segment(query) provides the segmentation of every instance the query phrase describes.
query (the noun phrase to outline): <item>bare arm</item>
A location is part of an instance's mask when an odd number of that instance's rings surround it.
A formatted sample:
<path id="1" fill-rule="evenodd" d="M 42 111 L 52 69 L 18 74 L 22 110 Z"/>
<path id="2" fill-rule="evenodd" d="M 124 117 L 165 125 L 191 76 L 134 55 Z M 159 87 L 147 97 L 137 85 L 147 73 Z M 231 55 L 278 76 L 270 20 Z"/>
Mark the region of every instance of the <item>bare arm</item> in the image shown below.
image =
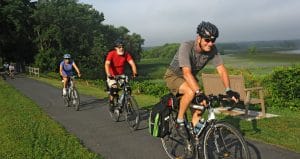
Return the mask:
<path id="1" fill-rule="evenodd" d="M 81 76 L 80 71 L 76 64 L 74 62 L 72 66 L 75 68 L 75 69 L 79 77 Z"/>
<path id="2" fill-rule="evenodd" d="M 134 61 L 132 60 L 128 61 L 128 62 L 130 65 L 131 66 L 133 75 L 136 75 L 137 73 L 137 69 Z"/>
<path id="3" fill-rule="evenodd" d="M 109 71 L 110 61 L 107 61 L 106 59 L 105 64 L 105 71 L 108 78 L 110 75 Z"/>
<path id="4" fill-rule="evenodd" d="M 192 73 L 190 68 L 188 67 L 184 67 L 182 68 L 183 74 L 183 76 L 185 80 L 192 90 L 195 92 L 198 90 L 200 90 L 199 86 L 196 79 L 195 78 Z"/>
<path id="5" fill-rule="evenodd" d="M 63 71 L 63 69 L 61 65 L 60 64 L 60 68 L 59 71 L 61 76 L 63 77 L 62 69 Z"/>
<path id="6" fill-rule="evenodd" d="M 226 67 L 222 64 L 223 65 L 221 65 L 217 67 L 217 71 L 220 76 L 220 77 L 223 82 L 224 86 L 226 89 L 229 88 L 230 88 L 230 82 L 228 74 Z"/>

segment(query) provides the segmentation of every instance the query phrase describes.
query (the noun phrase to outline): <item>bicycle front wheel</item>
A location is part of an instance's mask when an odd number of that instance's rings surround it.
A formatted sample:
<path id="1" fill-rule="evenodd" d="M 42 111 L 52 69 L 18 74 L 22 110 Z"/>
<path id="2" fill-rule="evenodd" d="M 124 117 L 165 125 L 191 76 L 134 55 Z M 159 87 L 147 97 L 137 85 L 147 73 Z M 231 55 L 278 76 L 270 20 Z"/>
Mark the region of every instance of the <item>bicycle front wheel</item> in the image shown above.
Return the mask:
<path id="1" fill-rule="evenodd" d="M 175 126 L 177 114 L 174 112 L 172 112 L 169 117 L 169 133 L 161 139 L 162 144 L 164 149 L 166 153 L 170 159 L 187 158 L 193 158 L 196 156 L 192 155 L 194 157 L 187 157 L 187 154 L 191 151 L 187 149 L 194 149 L 190 146 L 187 146 L 187 141 L 184 140 L 178 133 Z"/>
<path id="2" fill-rule="evenodd" d="M 230 124 L 223 122 L 217 122 L 216 124 L 209 129 L 207 131 L 204 138 L 204 155 L 205 159 L 217 159 L 221 158 L 240 159 L 250 159 L 250 155 L 248 147 L 245 140 L 240 132 Z"/>
<path id="3" fill-rule="evenodd" d="M 111 107 L 109 104 L 108 109 L 109 113 L 113 121 L 118 122 L 120 118 L 120 108 L 118 106 L 118 97 L 114 96 L 113 97 L 113 107 L 111 111 Z"/>
<path id="4" fill-rule="evenodd" d="M 139 126 L 140 120 L 140 114 L 138 105 L 136 101 L 133 96 L 128 95 L 126 100 L 124 104 L 125 104 L 125 109 L 126 109 L 124 113 L 125 113 L 125 117 L 127 122 L 132 130 L 136 130 Z"/>
<path id="5" fill-rule="evenodd" d="M 76 88 L 74 88 L 72 94 L 72 100 L 71 101 L 73 105 L 74 106 L 76 111 L 79 111 L 80 101 L 79 93 L 78 92 Z"/>

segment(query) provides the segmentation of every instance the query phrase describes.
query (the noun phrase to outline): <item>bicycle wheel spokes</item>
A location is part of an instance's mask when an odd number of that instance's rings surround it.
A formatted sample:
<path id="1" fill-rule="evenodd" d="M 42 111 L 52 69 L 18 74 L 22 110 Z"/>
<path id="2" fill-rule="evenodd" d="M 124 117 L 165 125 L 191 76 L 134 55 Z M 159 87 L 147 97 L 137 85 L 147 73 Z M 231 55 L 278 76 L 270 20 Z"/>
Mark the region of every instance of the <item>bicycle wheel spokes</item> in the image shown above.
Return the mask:
<path id="1" fill-rule="evenodd" d="M 183 158 L 185 155 L 186 148 L 184 140 L 179 136 L 175 128 L 175 121 L 170 115 L 171 119 L 169 125 L 169 134 L 162 138 L 161 139 L 163 147 L 169 158 L 174 159 L 179 158 Z"/>
<path id="2" fill-rule="evenodd" d="M 74 88 L 73 91 L 72 96 L 72 100 L 71 101 L 73 105 L 74 106 L 76 111 L 80 110 L 79 109 L 80 104 L 80 100 L 78 92 L 76 88 Z"/>
<path id="3" fill-rule="evenodd" d="M 110 115 L 114 122 L 115 120 L 116 122 L 119 121 L 120 115 L 120 111 L 118 107 L 117 109 L 118 103 L 118 98 L 117 97 L 113 97 L 113 106 L 114 104 L 113 108 L 114 107 L 113 111 L 110 110 L 110 106 L 108 106 L 108 110 Z"/>
<path id="4" fill-rule="evenodd" d="M 63 96 L 64 104 L 66 107 L 69 107 L 69 100 L 68 96 Z"/>
<path id="5" fill-rule="evenodd" d="M 204 144 L 204 150 L 205 158 L 209 159 L 222 158 L 243 159 L 248 159 L 249 157 L 249 151 L 245 141 L 241 134 L 233 127 L 230 125 L 226 123 L 217 123 L 214 128 L 209 129 L 205 137 Z"/>
<path id="6" fill-rule="evenodd" d="M 138 128 L 140 121 L 140 115 L 139 108 L 136 101 L 132 96 L 128 95 L 128 97 L 125 104 L 125 117 L 127 122 L 132 130 L 136 130 Z"/>

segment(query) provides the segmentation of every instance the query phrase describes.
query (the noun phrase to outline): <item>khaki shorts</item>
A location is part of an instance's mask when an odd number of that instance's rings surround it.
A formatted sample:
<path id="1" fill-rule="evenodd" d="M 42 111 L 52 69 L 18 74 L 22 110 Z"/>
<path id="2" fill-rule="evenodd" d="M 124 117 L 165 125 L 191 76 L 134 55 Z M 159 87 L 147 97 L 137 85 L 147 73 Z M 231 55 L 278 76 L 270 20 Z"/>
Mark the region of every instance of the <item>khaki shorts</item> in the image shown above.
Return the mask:
<path id="1" fill-rule="evenodd" d="M 177 95 L 179 92 L 179 88 L 185 81 L 185 79 L 181 76 L 179 76 L 175 74 L 169 69 L 167 69 L 166 74 L 165 72 L 164 78 L 166 82 L 167 86 L 170 90 L 170 91 L 173 95 Z"/>
<path id="2" fill-rule="evenodd" d="M 111 79 L 107 78 L 107 84 L 110 89 L 112 85 L 117 83 L 115 79 Z"/>

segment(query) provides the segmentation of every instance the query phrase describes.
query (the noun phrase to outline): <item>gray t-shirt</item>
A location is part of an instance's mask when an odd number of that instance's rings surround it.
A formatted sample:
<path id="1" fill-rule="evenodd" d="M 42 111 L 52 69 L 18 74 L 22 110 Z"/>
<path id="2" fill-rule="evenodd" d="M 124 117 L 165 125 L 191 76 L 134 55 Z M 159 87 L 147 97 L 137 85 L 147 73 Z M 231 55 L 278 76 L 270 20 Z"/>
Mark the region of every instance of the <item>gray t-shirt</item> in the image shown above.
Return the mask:
<path id="1" fill-rule="evenodd" d="M 209 52 L 196 52 L 194 47 L 195 41 L 189 41 L 181 44 L 170 65 L 169 68 L 174 73 L 179 76 L 180 76 L 184 75 L 181 69 L 183 67 L 190 67 L 194 76 L 211 60 L 212 60 L 212 62 L 215 66 L 216 67 L 224 63 L 216 47 L 214 46 L 213 46 L 211 51 Z"/>

